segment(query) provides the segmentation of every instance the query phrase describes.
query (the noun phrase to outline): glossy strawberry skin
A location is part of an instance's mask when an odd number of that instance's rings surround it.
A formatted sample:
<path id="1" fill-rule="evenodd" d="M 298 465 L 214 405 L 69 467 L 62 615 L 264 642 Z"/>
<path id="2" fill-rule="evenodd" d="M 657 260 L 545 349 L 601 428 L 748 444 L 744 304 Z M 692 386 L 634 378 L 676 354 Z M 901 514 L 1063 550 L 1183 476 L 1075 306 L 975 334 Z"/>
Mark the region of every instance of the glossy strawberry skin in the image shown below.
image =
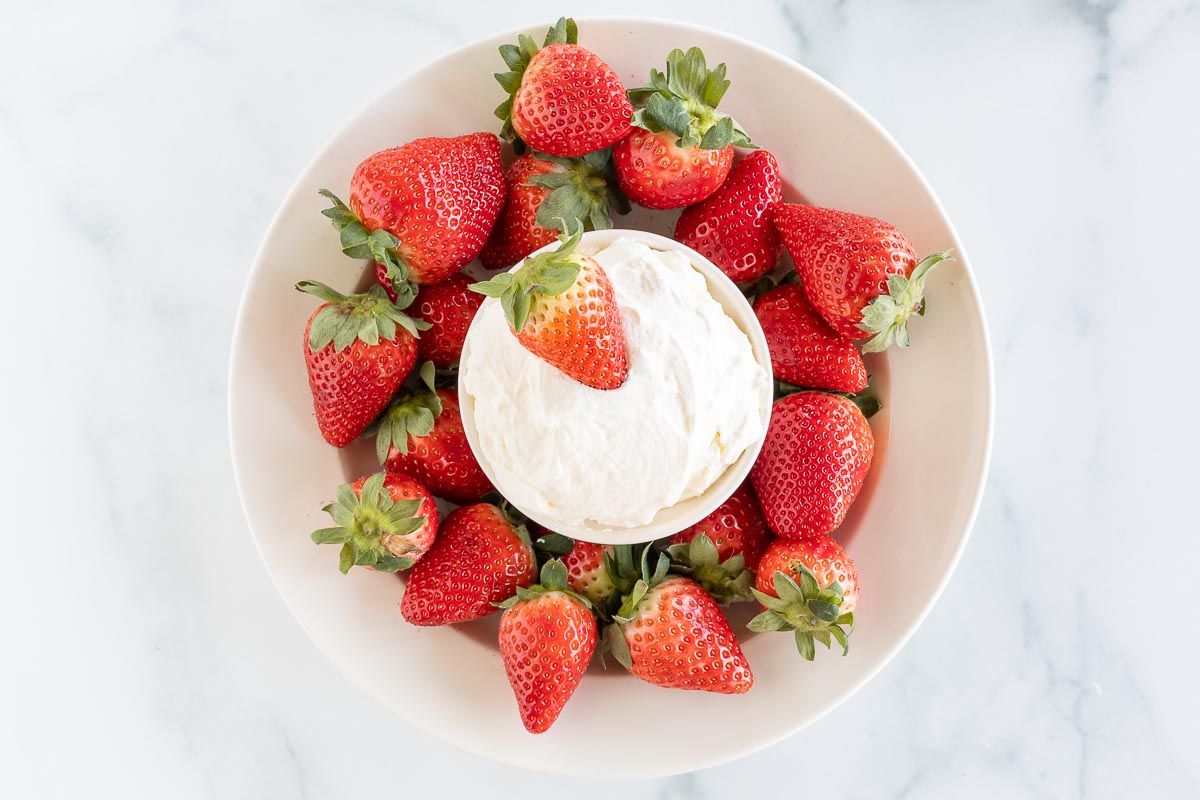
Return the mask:
<path id="1" fill-rule="evenodd" d="M 606 148 L 621 139 L 629 130 L 633 110 L 620 79 L 612 68 L 592 52 L 575 44 L 562 43 L 546 46 L 535 54 L 526 68 L 511 108 L 511 119 L 514 132 L 533 150 L 551 155 L 575 157 Z"/>
<path id="2" fill-rule="evenodd" d="M 779 238 L 771 219 L 771 213 L 782 198 L 782 184 L 778 164 L 774 156 L 766 150 L 756 150 L 734 165 L 723 185 L 709 198 L 684 210 L 678 220 L 674 232 L 674 239 L 689 246 L 709 259 L 736 283 L 750 282 L 773 271 L 778 261 L 780 248 Z"/>
<path id="3" fill-rule="evenodd" d="M 513 688 L 524 725 L 531 733 L 542 733 L 551 727 L 580 683 L 595 650 L 597 639 L 596 617 L 584 604 L 562 592 L 550 592 L 533 599 L 519 602 L 502 613 L 499 631 L 499 648 L 509 682 Z"/>
<path id="4" fill-rule="evenodd" d="M 526 154 L 517 159 L 506 171 L 506 202 L 498 222 L 480 256 L 481 263 L 489 269 L 508 268 L 538 249 L 553 242 L 559 234 L 557 230 L 542 227 L 536 223 L 536 214 L 542 202 L 552 191 L 546 187 L 525 185 L 534 175 L 566 171 L 563 166 Z"/>
<path id="5" fill-rule="evenodd" d="M 668 131 L 656 134 L 641 128 L 635 129 L 614 147 L 613 157 L 618 183 L 630 200 L 644 207 L 655 209 L 680 208 L 698 203 L 712 196 L 724 183 L 732 166 L 734 151 L 732 146 L 719 150 L 706 150 L 697 146 L 678 147 L 675 134 Z"/>
<path id="6" fill-rule="evenodd" d="M 873 457 L 874 441 L 869 424 L 856 405 L 843 397 L 823 392 L 799 392 L 776 400 L 761 453 L 751 472 L 751 480 L 768 525 L 781 538 L 798 538 L 829 533 L 838 527 L 861 489 Z"/>
<path id="7" fill-rule="evenodd" d="M 767 548 L 756 574 L 756 590 L 768 595 L 777 596 L 773 583 L 775 572 L 783 572 L 799 583 L 802 571 L 795 564 L 803 564 L 813 575 L 821 588 L 825 588 L 834 582 L 838 583 L 843 593 L 843 600 L 839 610 L 842 614 L 855 612 L 860 589 L 858 576 L 855 566 L 841 545 L 827 535 L 819 535 L 803 539 L 777 539 Z"/>
<path id="8" fill-rule="evenodd" d="M 459 504 L 472 503 L 492 490 L 492 485 L 480 467 L 467 441 L 461 418 L 457 390 L 447 388 L 436 391 L 442 403 L 442 412 L 436 417 L 433 430 L 428 436 L 416 437 L 410 435 L 408 453 L 402 453 L 393 445 L 386 459 L 387 470 L 408 474 L 428 488 L 434 495 Z"/>
<path id="9" fill-rule="evenodd" d="M 429 137 L 371 155 L 357 167 L 351 181 L 349 205 L 368 230 L 384 229 L 400 239 L 399 251 L 416 284 L 430 284 L 445 280 L 474 259 L 483 247 L 503 206 L 504 187 L 499 138 L 487 132 L 449 138 Z M 384 278 L 379 282 L 391 293 L 391 283 Z"/>
<path id="10" fill-rule="evenodd" d="M 588 256 L 582 256 L 580 271 L 574 285 L 561 295 L 536 297 L 533 313 L 516 337 L 525 348 L 581 383 L 597 389 L 615 389 L 623 384 L 628 372 L 628 360 L 624 328 L 611 282 L 601 266 Z"/>
<path id="11" fill-rule="evenodd" d="M 410 312 L 416 318 L 429 323 L 430 328 L 422 332 L 418 342 L 418 353 L 422 361 L 432 361 L 436 367 L 443 369 L 453 367 L 459 360 L 468 329 L 483 299 L 480 295 L 469 290 L 470 281 L 464 275 L 454 275 L 442 282 L 422 287 Z"/>
<path id="12" fill-rule="evenodd" d="M 801 286 L 794 284 L 783 284 L 768 291 L 755 301 L 754 309 L 767 341 L 774 377 L 796 386 L 842 392 L 856 393 L 866 388 L 869 376 L 861 355 L 853 342 L 835 333 L 811 307 Z"/>
<path id="13" fill-rule="evenodd" d="M 439 513 L 433 497 L 424 487 L 407 475 L 389 472 L 384 481 L 384 488 L 394 502 L 409 500 L 420 500 L 420 505 L 415 515 L 425 517 L 425 522 L 419 529 L 403 536 L 383 534 L 383 544 L 392 555 L 409 557 L 415 561 L 421 558 L 431 547 L 436 537 L 439 526 Z M 363 477 L 350 485 L 356 496 L 361 497 L 362 489 L 368 477 Z"/>
<path id="14" fill-rule="evenodd" d="M 572 551 L 561 558 L 568 572 L 568 585 L 571 590 L 587 598 L 598 606 L 604 603 L 615 591 L 615 587 L 604 563 L 604 554 L 609 547 L 589 542 L 575 541 Z"/>
<path id="15" fill-rule="evenodd" d="M 531 585 L 536 577 L 536 563 L 532 550 L 497 506 L 481 503 L 456 509 L 443 520 L 434 545 L 413 568 L 402 600 L 401 611 L 405 619 L 413 625 L 430 626 L 461 623 L 488 616 L 497 610 L 493 604 L 511 597 L 518 587 Z"/>
<path id="16" fill-rule="evenodd" d="M 907 237 L 892 225 L 882 220 L 837 210 L 781 202 L 773 213 L 774 224 L 792 258 L 810 304 L 839 335 L 852 340 L 866 339 L 868 335 L 859 327 L 864 307 L 877 297 L 888 293 L 887 278 L 892 274 L 911 275 L 917 264 L 915 253 Z"/>
<path id="17" fill-rule="evenodd" d="M 650 589 L 638 605 L 633 618 L 623 625 L 622 631 L 632 659 L 631 673 L 643 680 L 662 687 L 730 694 L 748 692 L 753 684 L 752 672 L 736 638 L 716 602 L 698 584 L 684 577 L 672 576 Z"/>
<path id="18" fill-rule="evenodd" d="M 331 304 L 326 303 L 318 308 L 309 318 L 304 335 L 304 355 L 318 426 L 325 440 L 334 447 L 344 447 L 358 437 L 382 411 L 411 372 L 417 357 L 417 340 L 405 330 L 397 329 L 394 339 L 381 339 L 375 346 L 358 339 L 338 353 L 332 342 L 315 352 L 309 346 L 311 326 L 318 313 Z"/>
<path id="19" fill-rule="evenodd" d="M 743 484 L 729 498 L 710 514 L 699 522 L 669 537 L 669 544 L 688 543 L 703 532 L 716 547 L 719 559 L 723 561 L 739 553 L 743 555 L 746 568 L 755 571 L 764 550 L 773 537 L 755 498 L 747 485 Z"/>

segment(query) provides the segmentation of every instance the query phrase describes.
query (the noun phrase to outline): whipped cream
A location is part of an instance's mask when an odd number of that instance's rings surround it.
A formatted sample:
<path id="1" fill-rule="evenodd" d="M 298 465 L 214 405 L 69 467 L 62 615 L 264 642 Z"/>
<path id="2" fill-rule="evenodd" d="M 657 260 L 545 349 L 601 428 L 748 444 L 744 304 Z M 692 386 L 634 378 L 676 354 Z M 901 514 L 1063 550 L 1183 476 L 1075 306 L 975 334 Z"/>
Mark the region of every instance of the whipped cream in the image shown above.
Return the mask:
<path id="1" fill-rule="evenodd" d="M 627 381 L 616 390 L 598 390 L 582 385 L 526 350 L 510 332 L 498 301 L 484 302 L 471 329 L 469 351 L 461 366 L 460 389 L 472 399 L 479 455 L 508 499 L 549 528 L 596 527 L 619 529 L 647 524 L 662 510 L 704 492 L 746 449 L 762 438 L 761 400 L 771 380 L 765 368 L 755 360 L 749 339 L 708 291 L 706 280 L 681 252 L 655 250 L 640 242 L 625 237 L 592 254 L 611 280 L 627 337 L 629 368 Z"/>

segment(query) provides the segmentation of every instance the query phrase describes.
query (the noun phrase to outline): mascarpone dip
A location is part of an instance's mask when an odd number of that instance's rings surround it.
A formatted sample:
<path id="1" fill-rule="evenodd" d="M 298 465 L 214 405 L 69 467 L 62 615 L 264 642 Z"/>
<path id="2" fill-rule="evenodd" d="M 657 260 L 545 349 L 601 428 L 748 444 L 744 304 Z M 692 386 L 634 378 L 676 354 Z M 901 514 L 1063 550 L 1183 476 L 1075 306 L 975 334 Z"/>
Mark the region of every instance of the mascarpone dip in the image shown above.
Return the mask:
<path id="1" fill-rule="evenodd" d="M 512 502 L 549 528 L 597 527 L 619 529 L 645 525 L 664 509 L 702 493 L 744 452 L 764 435 L 760 403 L 771 382 L 767 371 L 754 357 L 750 341 L 708 289 L 707 282 L 682 252 L 656 250 L 634 239 L 622 238 L 591 254 L 605 270 L 613 286 L 626 335 L 629 367 L 626 382 L 616 390 L 597 390 L 577 382 L 525 349 L 510 331 L 499 303 L 489 299 L 481 308 L 471 330 L 469 350 L 461 365 L 460 391 L 467 392 L 477 434 L 478 456 L 492 472 L 497 486 Z"/>

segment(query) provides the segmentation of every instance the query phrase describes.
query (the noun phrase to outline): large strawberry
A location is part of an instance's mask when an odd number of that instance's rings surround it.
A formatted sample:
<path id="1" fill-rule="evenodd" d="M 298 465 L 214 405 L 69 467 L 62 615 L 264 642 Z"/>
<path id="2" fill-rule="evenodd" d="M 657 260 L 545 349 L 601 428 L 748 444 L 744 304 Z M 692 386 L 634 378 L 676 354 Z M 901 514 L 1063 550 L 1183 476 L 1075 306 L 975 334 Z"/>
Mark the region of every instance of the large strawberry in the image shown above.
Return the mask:
<path id="1" fill-rule="evenodd" d="M 623 214 L 628 211 L 628 203 L 616 188 L 610 162 L 610 151 L 606 149 L 573 159 L 529 153 L 518 158 L 506 171 L 507 197 L 505 207 L 491 237 L 479 256 L 483 266 L 494 269 L 510 267 L 536 250 L 554 241 L 562 229 L 581 227 L 590 231 L 612 228 L 610 207 Z"/>
<path id="2" fill-rule="evenodd" d="M 525 348 L 581 383 L 599 389 L 615 389 L 624 383 L 628 368 L 625 332 L 611 283 L 603 268 L 590 256 L 576 250 L 583 230 L 577 228 L 573 234 L 560 236 L 561 244 L 556 250 L 531 257 L 514 273 L 502 273 L 488 281 L 471 285 L 474 291 L 499 299 L 511 329 Z"/>
<path id="3" fill-rule="evenodd" d="M 623 137 L 629 129 L 633 110 L 620 79 L 612 68 L 593 53 L 578 45 L 578 31 L 574 20 L 562 18 L 548 31 L 540 50 L 529 35 L 520 35 L 517 45 L 503 44 L 498 51 L 510 71 L 494 75 L 509 97 L 494 112 L 504 123 L 501 135 L 510 140 L 518 138 L 535 151 L 558 156 L 575 157 L 608 147 Z"/>
<path id="4" fill-rule="evenodd" d="M 461 418 L 457 391 L 451 388 L 435 389 L 435 369 L 430 361 L 421 366 L 420 374 L 425 387 L 408 392 L 398 397 L 380 418 L 376 434 L 376 452 L 381 464 L 386 464 L 388 470 L 405 473 L 417 479 L 435 495 L 459 504 L 475 502 L 492 490 L 491 484 L 479 465 L 467 441 Z"/>
<path id="5" fill-rule="evenodd" d="M 838 527 L 861 489 L 872 460 L 874 443 L 872 431 L 862 411 L 850 399 L 824 392 L 802 391 L 779 399 L 774 404 L 768 429 L 759 458 L 751 469 L 751 480 L 769 526 L 779 537 L 796 538 L 828 533 Z"/>
<path id="6" fill-rule="evenodd" d="M 774 376 L 778 379 L 797 386 L 856 394 L 866 388 L 868 381 L 867 369 L 854 343 L 833 331 L 811 307 L 801 286 L 794 283 L 785 283 L 768 290 L 754 301 L 754 310 L 766 338 Z"/>
<path id="7" fill-rule="evenodd" d="M 748 486 L 744 483 L 720 506 L 702 520 L 667 539 L 667 549 L 676 570 L 693 578 L 720 602 L 750 599 L 750 588 L 758 562 L 772 537 L 758 504 Z"/>
<path id="8" fill-rule="evenodd" d="M 634 130 L 614 147 L 614 162 L 619 185 L 629 198 L 642 206 L 658 209 L 679 208 L 697 203 L 713 195 L 724 182 L 733 163 L 733 146 L 752 146 L 746 133 L 733 119 L 716 108 L 729 86 L 724 63 L 709 71 L 702 50 L 694 47 L 685 52 L 676 48 L 668 54 L 666 74 L 652 68 L 648 86 L 631 90 L 630 95 L 638 109 L 633 118 Z"/>
<path id="9" fill-rule="evenodd" d="M 545 732 L 554 723 L 581 681 L 594 652 L 597 640 L 597 624 L 587 599 L 567 587 L 567 569 L 560 560 L 549 560 L 541 569 L 539 585 L 517 588 L 517 593 L 500 604 L 502 610 L 498 636 L 500 653 L 526 729 L 533 733 Z"/>
<path id="10" fill-rule="evenodd" d="M 343 252 L 354 258 L 375 260 L 379 281 L 393 298 L 414 293 L 413 284 L 430 284 L 445 280 L 475 258 L 485 244 L 505 200 L 499 138 L 488 132 L 449 138 L 430 137 L 413 140 L 406 145 L 374 153 L 357 166 L 350 183 L 349 207 L 326 189 L 320 192 L 334 204 L 323 212 L 339 232 Z"/>
<path id="11" fill-rule="evenodd" d="M 424 487 L 406 475 L 381 472 L 338 487 L 335 501 L 323 509 L 332 516 L 336 526 L 314 531 L 311 538 L 316 544 L 341 544 L 339 568 L 344 574 L 353 566 L 362 566 L 385 572 L 395 572 L 410 568 L 427 552 L 433 543 L 438 531 L 439 515 L 434 499 Z"/>
<path id="12" fill-rule="evenodd" d="M 766 150 L 756 150 L 734 165 L 725 182 L 711 197 L 684 210 L 675 225 L 674 239 L 691 247 L 709 259 L 734 281 L 740 283 L 752 281 L 773 271 L 777 263 L 780 249 L 779 238 L 771 219 L 771 212 L 782 197 L 782 184 L 778 165 L 774 156 Z"/>
<path id="13" fill-rule="evenodd" d="M 413 568 L 402 600 L 401 611 L 405 619 L 412 624 L 427 626 L 462 623 L 487 616 L 496 611 L 496 604 L 514 595 L 519 587 L 529 586 L 537 578 L 536 560 L 524 525 L 509 518 L 501 508 L 486 502 L 459 508 L 451 512 L 443 521 L 433 546 Z"/>
<path id="14" fill-rule="evenodd" d="M 825 534 L 800 540 L 777 540 L 769 546 L 760 563 L 754 594 L 764 607 L 764 612 L 750 621 L 749 626 L 754 631 L 794 631 L 797 646 L 804 659 L 813 660 L 817 640 L 828 648 L 834 640 L 843 647 L 843 655 L 848 651 L 847 635 L 852 631 L 859 592 L 859 579 L 853 563 L 839 544 Z"/>
<path id="15" fill-rule="evenodd" d="M 661 553 L 652 575 L 643 565 L 644 576 L 625 598 L 612 623 L 605 630 L 605 643 L 618 661 L 640 679 L 659 686 L 731 694 L 745 693 L 753 684 L 752 672 L 736 638 L 715 600 L 697 583 L 686 577 L 668 574 L 669 560 Z"/>
<path id="16" fill-rule="evenodd" d="M 459 360 L 468 329 L 483 298 L 469 289 L 470 281 L 459 273 L 439 283 L 421 287 L 413 308 L 413 315 L 429 324 L 429 328 L 423 332 L 418 342 L 418 353 L 422 360 L 432 361 L 437 368 L 447 369 L 455 366 Z"/>
<path id="17" fill-rule="evenodd" d="M 401 305 L 394 305 L 377 286 L 363 294 L 344 295 L 316 281 L 301 281 L 296 288 L 326 301 L 309 318 L 304 335 L 304 354 L 317 422 L 325 441 L 336 447 L 344 447 L 360 435 L 388 403 L 393 394 L 409 375 L 414 365 L 418 348 L 416 337 L 427 325 L 404 314 Z"/>
<path id="18" fill-rule="evenodd" d="M 880 352 L 894 343 L 903 348 L 909 345 L 907 322 L 912 314 L 924 314 L 925 277 L 937 264 L 950 258 L 949 252 L 931 254 L 919 262 L 907 237 L 892 225 L 881 220 L 844 211 L 781 202 L 774 211 L 773 221 L 795 265 L 811 305 L 837 333 L 849 339 L 864 340 L 863 352 Z"/>

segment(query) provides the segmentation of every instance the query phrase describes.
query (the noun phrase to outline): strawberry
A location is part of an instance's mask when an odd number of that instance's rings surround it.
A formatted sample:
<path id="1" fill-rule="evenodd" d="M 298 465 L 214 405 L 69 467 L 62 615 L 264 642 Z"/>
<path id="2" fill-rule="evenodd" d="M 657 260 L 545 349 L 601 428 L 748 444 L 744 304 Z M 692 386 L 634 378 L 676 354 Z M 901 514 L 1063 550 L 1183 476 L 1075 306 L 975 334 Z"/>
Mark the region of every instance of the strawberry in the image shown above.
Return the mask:
<path id="1" fill-rule="evenodd" d="M 617 590 L 606 564 L 606 554 L 610 559 L 613 547 L 582 541 L 574 541 L 572 549 L 561 559 L 566 568 L 568 585 L 575 592 L 585 597 L 596 606 L 603 606 L 604 602 Z"/>
<path id="2" fill-rule="evenodd" d="M 335 501 L 322 509 L 332 516 L 336 526 L 314 531 L 311 538 L 316 544 L 342 544 L 339 567 L 343 574 L 353 566 L 364 566 L 381 572 L 395 572 L 409 568 L 427 552 L 433 543 L 438 531 L 439 515 L 434 499 L 424 487 L 407 476 L 393 473 L 380 472 L 339 487 Z"/>
<path id="3" fill-rule="evenodd" d="M 751 480 L 769 526 L 780 537 L 799 538 L 831 532 L 840 525 L 862 486 L 873 456 L 874 442 L 872 431 L 862 411 L 850 399 L 823 392 L 802 391 L 776 400 L 761 452 L 751 471 Z"/>
<path id="4" fill-rule="evenodd" d="M 847 635 L 852 631 L 859 590 L 858 576 L 853 563 L 839 544 L 825 534 L 800 540 L 777 540 L 769 546 L 760 563 L 754 594 L 766 610 L 748 623 L 751 629 L 757 631 L 793 630 L 797 646 L 804 659 L 814 660 L 816 640 L 828 647 L 834 639 L 842 646 L 844 655 L 848 650 Z"/>
<path id="5" fill-rule="evenodd" d="M 646 567 L 643 555 L 643 577 L 625 597 L 611 624 L 605 630 L 605 643 L 618 661 L 640 679 L 663 687 L 736 694 L 747 692 L 753 684 L 753 675 L 737 640 L 715 600 L 697 582 L 678 575 L 668 575 L 669 560 L 661 553 L 652 575 Z"/>
<path id="6" fill-rule="evenodd" d="M 810 304 L 840 336 L 854 340 L 864 340 L 863 352 L 881 352 L 894 343 L 903 348 L 910 344 L 906 324 L 912 314 L 924 315 L 924 286 L 929 271 L 952 256 L 947 252 L 930 254 L 918 263 L 911 243 L 897 228 L 882 220 L 842 211 L 781 202 L 773 213 L 773 222 L 795 264 Z"/>
<path id="7" fill-rule="evenodd" d="M 769 290 L 754 301 L 754 310 L 766 338 L 774 376 L 778 379 L 797 386 L 856 394 L 866 388 L 868 381 L 866 366 L 854 343 L 836 334 L 811 307 L 801 286 L 793 283 L 784 283 Z"/>
<path id="8" fill-rule="evenodd" d="M 304 354 L 318 427 L 327 442 L 336 447 L 344 447 L 360 435 L 386 406 L 391 397 L 412 371 L 417 353 L 417 335 L 428 326 L 402 313 L 402 305 L 395 305 L 376 286 L 364 294 L 344 295 L 316 281 L 301 281 L 296 288 L 326 301 L 309 318 L 305 332 Z"/>
<path id="9" fill-rule="evenodd" d="M 517 593 L 500 604 L 503 611 L 499 627 L 499 648 L 507 676 L 516 698 L 523 723 L 530 733 L 544 733 L 556 720 L 581 681 L 597 644 L 597 624 L 588 600 L 567 587 L 567 569 L 560 560 L 550 560 L 541 568 L 539 585 L 518 588 Z"/>
<path id="10" fill-rule="evenodd" d="M 500 300 L 511 329 L 525 348 L 581 383 L 599 389 L 615 389 L 624 383 L 628 368 L 625 334 L 611 283 L 603 268 L 590 256 L 576 251 L 583 229 L 576 229 L 573 234 L 559 236 L 561 244 L 556 250 L 528 258 L 515 273 L 503 273 L 488 281 L 471 285 L 472 290 Z"/>
<path id="11" fill-rule="evenodd" d="M 339 232 L 343 253 L 353 258 L 375 260 L 379 282 L 393 298 L 413 294 L 413 285 L 439 283 L 463 268 L 480 253 L 500 213 L 505 197 L 499 138 L 487 132 L 449 138 L 430 137 L 413 140 L 405 145 L 375 153 L 358 165 L 351 180 L 348 206 L 326 189 L 319 192 L 334 204 L 321 213 L 330 218 Z"/>
<path id="12" fill-rule="evenodd" d="M 467 441 L 461 418 L 457 391 L 451 388 L 435 389 L 435 372 L 431 362 L 426 362 L 419 373 L 426 388 L 414 390 L 398 397 L 380 418 L 376 432 L 376 454 L 388 470 L 408 474 L 422 483 L 435 495 L 459 504 L 475 502 L 492 490 L 492 485 L 480 467 Z"/>
<path id="13" fill-rule="evenodd" d="M 494 76 L 509 96 L 494 112 L 504 123 L 501 135 L 510 140 L 519 139 L 536 151 L 557 156 L 576 157 L 609 147 L 628 132 L 633 111 L 621 80 L 613 69 L 593 53 L 579 46 L 577 26 L 573 20 L 561 17 L 548 31 L 540 50 L 529 35 L 520 35 L 518 45 L 504 44 L 498 49 L 509 71 Z"/>
<path id="14" fill-rule="evenodd" d="M 518 588 L 531 585 L 537 576 L 536 562 L 525 527 L 511 519 L 497 506 L 485 502 L 454 509 L 443 521 L 433 546 L 413 568 L 402 600 L 401 611 L 405 619 L 412 624 L 426 626 L 455 624 L 482 618 L 496 611 L 496 604 L 512 596 Z"/>
<path id="15" fill-rule="evenodd" d="M 747 485 L 743 484 L 723 503 L 702 520 L 670 537 L 667 541 L 670 545 L 688 543 L 701 534 L 707 535 L 716 548 L 719 558 L 723 560 L 742 554 L 747 569 L 756 570 L 758 561 L 772 537 L 758 504 Z"/>
<path id="16" fill-rule="evenodd" d="M 432 361 L 437 368 L 448 369 L 457 365 L 469 327 L 482 301 L 481 297 L 469 289 L 470 281 L 462 275 L 454 275 L 442 282 L 421 287 L 413 308 L 415 317 L 428 323 L 429 328 L 424 331 L 418 342 L 418 355 L 424 361 Z"/>
<path id="17" fill-rule="evenodd" d="M 689 246 L 709 259 L 735 282 L 742 283 L 755 280 L 773 271 L 778 261 L 780 244 L 778 235 L 771 221 L 771 211 L 782 199 L 782 184 L 778 165 L 774 156 L 766 150 L 756 150 L 734 165 L 723 185 L 709 198 L 684 210 L 677 221 L 674 232 L 674 239 Z"/>
<path id="18" fill-rule="evenodd" d="M 724 63 L 709 71 L 702 50 L 693 47 L 686 52 L 676 49 L 668 53 L 666 74 L 652 68 L 648 86 L 629 91 L 637 110 L 632 119 L 634 127 L 631 133 L 614 147 L 614 162 L 619 186 L 632 201 L 649 208 L 668 209 L 692 205 L 712 196 L 723 184 L 732 166 L 734 146 L 752 147 L 747 134 L 733 119 L 716 108 L 729 86 Z"/>
<path id="19" fill-rule="evenodd" d="M 612 228 L 610 206 L 622 214 L 628 211 L 628 203 L 615 187 L 615 178 L 611 170 L 609 150 L 600 150 L 579 158 L 571 159 L 535 154 L 524 154 L 510 166 L 506 174 L 507 200 L 499 221 L 480 256 L 482 264 L 489 269 L 509 267 L 557 238 L 560 228 L 577 227 L 593 230 Z"/>

